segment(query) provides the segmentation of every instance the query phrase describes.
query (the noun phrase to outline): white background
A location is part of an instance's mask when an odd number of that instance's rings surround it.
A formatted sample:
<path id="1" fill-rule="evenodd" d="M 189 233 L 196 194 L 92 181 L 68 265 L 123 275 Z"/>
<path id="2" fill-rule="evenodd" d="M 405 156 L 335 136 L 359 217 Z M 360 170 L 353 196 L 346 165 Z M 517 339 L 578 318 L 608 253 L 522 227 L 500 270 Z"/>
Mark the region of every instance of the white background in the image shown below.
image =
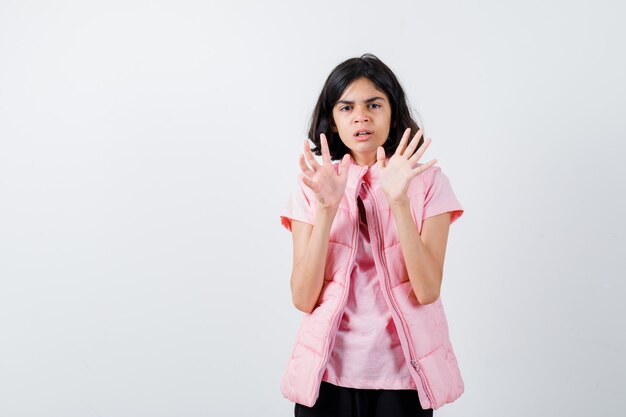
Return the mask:
<path id="1" fill-rule="evenodd" d="M 404 86 L 417 117 L 433 141 L 424 158 L 437 158 L 466 212 L 450 231 L 442 294 L 457 357 L 465 382 L 465 394 L 434 413 L 441 416 L 622 416 L 626 389 L 625 330 L 625 168 L 626 112 L 625 7 L 618 1 L 311 2 L 101 1 L 1 1 L 0 6 L 0 416 L 126 417 L 147 416 L 293 416 L 293 404 L 280 395 L 279 384 L 301 315 L 290 303 L 291 235 L 280 225 L 278 214 L 296 183 L 299 155 L 311 113 L 324 80 L 335 65 L 348 58 L 372 51 L 393 69 Z"/>

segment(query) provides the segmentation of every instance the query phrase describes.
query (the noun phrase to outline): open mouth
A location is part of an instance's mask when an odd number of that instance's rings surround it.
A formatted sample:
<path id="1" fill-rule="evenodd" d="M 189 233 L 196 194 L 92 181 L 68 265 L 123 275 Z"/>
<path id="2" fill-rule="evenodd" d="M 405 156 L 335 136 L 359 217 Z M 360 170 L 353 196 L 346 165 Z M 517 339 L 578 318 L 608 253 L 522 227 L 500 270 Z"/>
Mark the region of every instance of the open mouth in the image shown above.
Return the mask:
<path id="1" fill-rule="evenodd" d="M 374 132 L 366 129 L 358 129 L 353 135 L 357 141 L 365 141 L 369 139 L 373 133 Z"/>

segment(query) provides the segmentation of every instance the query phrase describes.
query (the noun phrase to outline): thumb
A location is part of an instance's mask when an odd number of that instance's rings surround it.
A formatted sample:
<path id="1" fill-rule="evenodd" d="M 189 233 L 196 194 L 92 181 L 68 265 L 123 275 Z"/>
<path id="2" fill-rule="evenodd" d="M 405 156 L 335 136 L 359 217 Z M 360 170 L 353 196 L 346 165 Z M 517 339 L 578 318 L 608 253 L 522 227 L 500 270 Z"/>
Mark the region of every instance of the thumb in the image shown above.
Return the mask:
<path id="1" fill-rule="evenodd" d="M 345 154 L 341 162 L 341 171 L 340 176 L 342 177 L 348 174 L 350 163 L 350 156 L 349 154 Z"/>
<path id="2" fill-rule="evenodd" d="M 381 168 L 385 168 L 385 152 L 383 147 L 381 146 L 380 145 L 377 149 L 377 161 L 379 164 Z"/>

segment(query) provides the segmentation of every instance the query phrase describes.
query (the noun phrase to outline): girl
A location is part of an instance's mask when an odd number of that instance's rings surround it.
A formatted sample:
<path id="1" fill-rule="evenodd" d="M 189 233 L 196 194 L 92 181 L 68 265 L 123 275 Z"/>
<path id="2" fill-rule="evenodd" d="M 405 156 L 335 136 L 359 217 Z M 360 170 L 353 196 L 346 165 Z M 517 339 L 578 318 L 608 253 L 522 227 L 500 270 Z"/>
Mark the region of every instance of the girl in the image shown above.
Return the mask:
<path id="1" fill-rule="evenodd" d="M 440 297 L 444 258 L 449 227 L 463 212 L 447 178 L 433 160 L 423 164 L 418 162 L 431 142 L 422 138 L 422 131 L 411 117 L 403 90 L 393 72 L 374 55 L 366 54 L 339 64 L 327 78 L 313 113 L 308 137 L 317 147 L 311 151 L 307 139 L 299 159 L 301 171 L 296 188 L 280 216 L 282 224 L 293 233 L 292 301 L 295 307 L 305 313 L 281 386 L 283 396 L 295 402 L 295 416 L 432 416 L 433 410 L 458 398 L 465 389 L 448 334 L 447 322 Z M 313 153 L 323 156 L 321 165 L 314 157 Z"/>

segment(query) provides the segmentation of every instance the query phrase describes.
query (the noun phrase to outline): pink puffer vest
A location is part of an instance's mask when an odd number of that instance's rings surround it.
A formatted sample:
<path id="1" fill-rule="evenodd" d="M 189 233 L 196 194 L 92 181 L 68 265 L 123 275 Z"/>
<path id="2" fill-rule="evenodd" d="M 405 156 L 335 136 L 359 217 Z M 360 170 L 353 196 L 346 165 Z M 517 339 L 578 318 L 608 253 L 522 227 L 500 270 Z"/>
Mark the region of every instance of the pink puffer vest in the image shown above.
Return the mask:
<path id="1" fill-rule="evenodd" d="M 422 409 L 432 408 L 436 409 L 459 398 L 464 390 L 464 384 L 449 337 L 447 321 L 441 299 L 427 305 L 420 305 L 414 294 L 408 277 L 395 223 L 384 193 L 375 179 L 369 184 L 362 179 L 369 169 L 371 177 L 376 178 L 379 168 L 378 163 L 368 168 L 351 163 L 345 194 L 331 228 L 324 282 L 317 306 L 310 314 L 305 314 L 299 328 L 297 339 L 281 382 L 281 390 L 284 396 L 294 402 L 311 407 L 317 400 L 322 377 L 333 347 L 334 339 L 348 296 L 351 272 L 354 260 L 358 225 L 357 195 L 362 186 L 370 196 L 374 210 L 373 222 L 369 223 L 372 248 L 381 286 L 399 336 L 408 367 L 417 387 Z M 409 186 L 408 193 L 413 218 L 421 232 L 425 194 L 435 173 L 446 178 L 439 167 L 435 165 L 414 178 Z M 303 183 L 300 174 L 299 179 L 300 188 L 310 206 L 310 219 L 314 218 L 317 200 L 313 192 Z M 282 224 L 290 230 L 290 221 L 281 215 Z M 340 165 L 336 161 L 333 165 L 337 171 Z"/>

